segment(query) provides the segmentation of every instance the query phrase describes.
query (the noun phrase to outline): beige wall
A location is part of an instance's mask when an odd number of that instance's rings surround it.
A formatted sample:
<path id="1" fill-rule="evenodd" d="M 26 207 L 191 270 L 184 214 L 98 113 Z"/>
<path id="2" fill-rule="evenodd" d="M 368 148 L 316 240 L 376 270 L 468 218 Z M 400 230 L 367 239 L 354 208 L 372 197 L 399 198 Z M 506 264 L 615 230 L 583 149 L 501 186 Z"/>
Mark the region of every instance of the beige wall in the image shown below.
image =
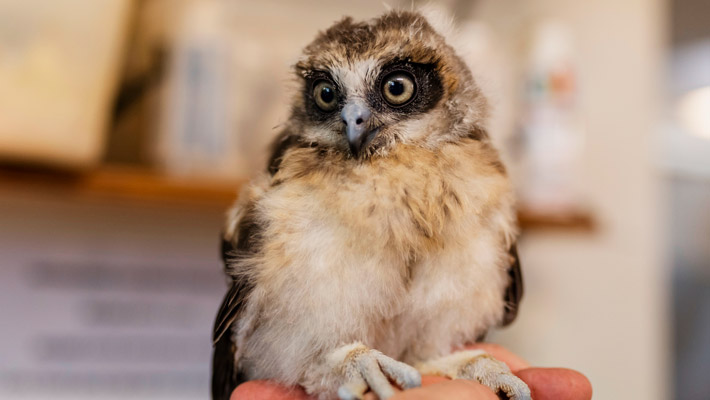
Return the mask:
<path id="1" fill-rule="evenodd" d="M 660 0 L 570 2 L 561 0 L 538 0 L 527 4 L 528 11 L 539 19 L 554 19 L 565 23 L 573 34 L 577 48 L 581 104 L 585 115 L 587 132 L 584 160 L 585 193 L 599 224 L 595 233 L 529 232 L 523 236 L 521 253 L 526 275 L 527 292 L 520 319 L 512 328 L 495 336 L 537 365 L 576 367 L 590 377 L 597 399 L 669 399 L 668 334 L 670 329 L 668 312 L 669 282 L 662 247 L 661 205 L 662 201 L 658 174 L 653 165 L 653 140 L 658 127 L 662 85 L 666 24 L 663 18 L 666 5 Z M 488 1 L 482 10 L 500 17 L 508 11 L 514 14 L 520 3 Z"/>

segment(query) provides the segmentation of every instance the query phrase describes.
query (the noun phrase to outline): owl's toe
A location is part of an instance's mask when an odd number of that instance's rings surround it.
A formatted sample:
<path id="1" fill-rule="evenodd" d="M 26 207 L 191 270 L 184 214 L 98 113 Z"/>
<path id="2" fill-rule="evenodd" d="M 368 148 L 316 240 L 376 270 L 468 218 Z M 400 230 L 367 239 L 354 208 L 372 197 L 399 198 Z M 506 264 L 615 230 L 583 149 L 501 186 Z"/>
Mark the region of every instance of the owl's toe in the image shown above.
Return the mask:
<path id="1" fill-rule="evenodd" d="M 498 360 L 487 354 L 483 354 L 471 359 L 470 362 L 462 366 L 458 375 L 461 378 L 475 380 L 491 389 L 498 394 L 502 398 L 507 398 L 511 400 L 531 400 L 531 394 L 527 385 L 519 378 L 513 374 L 506 364 Z"/>
<path id="2" fill-rule="evenodd" d="M 343 400 L 362 399 L 368 388 L 372 390 L 381 400 L 390 399 L 397 391 L 391 382 L 401 389 L 407 389 L 421 386 L 421 375 L 417 370 L 410 366 L 386 356 L 378 351 L 366 348 L 362 346 L 355 349 L 346 357 L 344 369 L 346 373 L 347 382 L 338 389 L 338 396 Z"/>

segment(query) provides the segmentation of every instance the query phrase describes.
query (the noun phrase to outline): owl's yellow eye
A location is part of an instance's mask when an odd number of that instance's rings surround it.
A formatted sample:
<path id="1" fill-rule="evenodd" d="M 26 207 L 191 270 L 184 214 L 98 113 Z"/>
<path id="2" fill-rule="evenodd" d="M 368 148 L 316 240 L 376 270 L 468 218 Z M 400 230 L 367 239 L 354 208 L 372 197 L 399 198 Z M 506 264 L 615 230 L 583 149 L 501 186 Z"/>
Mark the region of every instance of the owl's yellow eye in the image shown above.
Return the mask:
<path id="1" fill-rule="evenodd" d="M 313 95 L 316 104 L 321 110 L 326 111 L 333 111 L 337 107 L 337 103 L 336 92 L 335 87 L 330 82 L 322 80 L 316 83 L 314 87 Z"/>
<path id="2" fill-rule="evenodd" d="M 413 80 L 410 75 L 402 72 L 396 72 L 384 79 L 383 89 L 383 96 L 388 103 L 394 106 L 400 106 L 404 105 L 412 99 L 415 93 L 415 85 Z"/>

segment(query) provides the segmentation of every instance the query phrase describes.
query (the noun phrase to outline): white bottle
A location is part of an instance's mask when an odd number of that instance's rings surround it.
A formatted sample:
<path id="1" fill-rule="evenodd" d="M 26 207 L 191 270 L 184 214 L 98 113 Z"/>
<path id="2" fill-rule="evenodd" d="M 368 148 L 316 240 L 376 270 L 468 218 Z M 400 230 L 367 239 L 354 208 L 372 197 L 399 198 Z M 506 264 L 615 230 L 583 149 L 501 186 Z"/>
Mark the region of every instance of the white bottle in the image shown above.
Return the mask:
<path id="1" fill-rule="evenodd" d="M 523 119 L 521 123 L 523 148 L 524 153 L 520 194 L 521 201 L 526 207 L 537 211 L 562 213 L 580 207 L 581 164 L 584 136 L 577 99 L 577 77 L 573 60 L 573 48 L 569 31 L 564 26 L 552 23 L 538 25 L 534 33 L 525 87 L 525 95 L 523 107 Z"/>

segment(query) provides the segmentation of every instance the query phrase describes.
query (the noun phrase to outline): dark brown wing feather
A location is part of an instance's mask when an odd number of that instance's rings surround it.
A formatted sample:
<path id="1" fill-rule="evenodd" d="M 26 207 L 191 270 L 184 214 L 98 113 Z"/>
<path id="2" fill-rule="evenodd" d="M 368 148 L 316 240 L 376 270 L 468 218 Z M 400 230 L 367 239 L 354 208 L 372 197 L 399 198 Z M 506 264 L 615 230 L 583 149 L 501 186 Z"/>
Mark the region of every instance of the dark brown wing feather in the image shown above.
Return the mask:
<path id="1" fill-rule="evenodd" d="M 273 177 L 278 171 L 283 157 L 287 150 L 293 147 L 301 145 L 300 140 L 298 137 L 291 134 L 287 130 L 280 133 L 271 145 L 271 155 L 268 162 L 268 171 Z"/>
<path id="2" fill-rule="evenodd" d="M 516 243 L 514 243 L 509 250 L 509 253 L 513 261 L 508 271 L 510 278 L 510 283 L 506 290 L 505 295 L 506 307 L 502 325 L 506 326 L 513 322 L 517 316 L 519 305 L 523 295 L 523 281 L 521 268 Z"/>
<path id="3" fill-rule="evenodd" d="M 238 317 L 247 294 L 250 290 L 249 285 L 245 282 L 233 279 L 230 287 L 221 305 L 216 317 L 212 337 L 214 347 L 212 365 L 212 399 L 217 400 L 228 400 L 236 387 L 239 383 L 235 357 L 236 348 L 231 331 L 232 325 Z M 228 266 L 228 258 L 235 250 L 234 246 L 230 241 L 222 239 L 222 258 L 226 270 Z"/>
<path id="4" fill-rule="evenodd" d="M 215 324 L 213 330 L 213 345 L 216 345 L 222 336 L 226 333 L 237 318 L 242 310 L 248 294 L 252 289 L 251 285 L 241 281 L 233 281 L 232 284 L 224 298 L 216 317 Z"/>
<path id="5" fill-rule="evenodd" d="M 235 355 L 236 347 L 233 341 L 232 335 L 223 335 L 215 344 L 213 355 L 211 392 L 213 400 L 228 400 L 234 390 L 239 384 L 236 370 Z"/>

